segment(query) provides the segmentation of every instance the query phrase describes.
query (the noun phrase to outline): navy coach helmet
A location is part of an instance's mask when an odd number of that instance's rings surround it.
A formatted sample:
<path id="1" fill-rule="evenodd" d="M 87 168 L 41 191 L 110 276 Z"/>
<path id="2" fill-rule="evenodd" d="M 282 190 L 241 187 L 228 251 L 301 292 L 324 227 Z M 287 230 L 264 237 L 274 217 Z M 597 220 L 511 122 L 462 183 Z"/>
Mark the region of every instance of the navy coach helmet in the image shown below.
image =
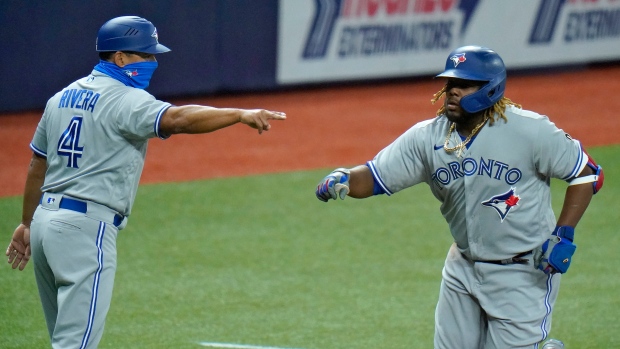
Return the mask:
<path id="1" fill-rule="evenodd" d="M 475 113 L 486 109 L 492 106 L 502 98 L 504 94 L 506 83 L 506 69 L 503 61 L 499 55 L 489 48 L 478 46 L 463 46 L 452 51 L 449 55 L 446 62 L 445 71 L 436 77 L 456 78 L 465 80 L 484 81 L 488 82 L 477 91 L 462 98 L 460 103 L 462 108 L 469 113 Z"/>
<path id="2" fill-rule="evenodd" d="M 113 51 L 130 51 L 154 54 L 162 53 L 170 51 L 169 48 L 159 43 L 157 30 L 151 22 L 143 18 L 135 16 L 123 16 L 114 18 L 106 22 L 99 30 L 96 42 L 96 51 L 100 52 Z"/>

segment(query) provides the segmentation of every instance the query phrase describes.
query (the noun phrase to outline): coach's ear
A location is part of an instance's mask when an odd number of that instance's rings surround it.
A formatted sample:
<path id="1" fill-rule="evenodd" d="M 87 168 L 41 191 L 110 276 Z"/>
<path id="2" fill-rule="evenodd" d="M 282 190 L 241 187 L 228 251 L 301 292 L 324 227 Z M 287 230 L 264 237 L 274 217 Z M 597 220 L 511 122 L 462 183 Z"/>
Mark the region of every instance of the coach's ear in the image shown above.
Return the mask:
<path id="1" fill-rule="evenodd" d="M 117 66 L 123 68 L 123 67 L 132 62 L 130 62 L 127 54 L 121 51 L 116 51 L 112 56 L 112 62 L 117 65 Z"/>

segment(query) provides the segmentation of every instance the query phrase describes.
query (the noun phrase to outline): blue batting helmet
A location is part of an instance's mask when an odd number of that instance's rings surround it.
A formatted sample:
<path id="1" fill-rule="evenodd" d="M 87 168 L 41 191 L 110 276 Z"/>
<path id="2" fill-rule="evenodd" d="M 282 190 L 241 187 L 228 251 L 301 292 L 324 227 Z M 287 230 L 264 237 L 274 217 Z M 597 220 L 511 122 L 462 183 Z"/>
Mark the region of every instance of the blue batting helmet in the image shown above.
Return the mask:
<path id="1" fill-rule="evenodd" d="M 97 36 L 96 47 L 96 51 L 100 52 L 111 51 L 133 51 L 154 54 L 167 52 L 171 50 L 158 42 L 158 34 L 154 25 L 149 21 L 143 18 L 135 16 L 124 16 L 114 18 L 106 22 L 100 29 Z"/>
<path id="2" fill-rule="evenodd" d="M 506 69 L 503 61 L 499 55 L 489 48 L 478 46 L 465 46 L 456 49 L 450 53 L 447 59 L 444 72 L 436 76 L 439 77 L 456 78 L 465 80 L 484 81 L 488 82 L 476 92 L 466 96 L 461 99 L 461 106 L 466 112 L 475 113 L 491 107 L 503 97 L 506 83 Z"/>

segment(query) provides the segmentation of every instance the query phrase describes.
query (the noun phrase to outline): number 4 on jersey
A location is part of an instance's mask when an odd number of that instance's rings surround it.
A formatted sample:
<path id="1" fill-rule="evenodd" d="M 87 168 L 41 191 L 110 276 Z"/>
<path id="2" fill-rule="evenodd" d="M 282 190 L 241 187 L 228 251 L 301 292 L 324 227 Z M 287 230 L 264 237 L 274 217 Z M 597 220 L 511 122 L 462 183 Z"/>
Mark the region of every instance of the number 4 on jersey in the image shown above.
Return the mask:
<path id="1" fill-rule="evenodd" d="M 82 124 L 82 116 L 74 116 L 71 120 L 67 128 L 60 137 L 58 144 L 57 152 L 59 156 L 67 156 L 68 160 L 67 167 L 79 168 L 77 160 L 82 157 L 83 147 L 79 147 L 79 141 Z"/>

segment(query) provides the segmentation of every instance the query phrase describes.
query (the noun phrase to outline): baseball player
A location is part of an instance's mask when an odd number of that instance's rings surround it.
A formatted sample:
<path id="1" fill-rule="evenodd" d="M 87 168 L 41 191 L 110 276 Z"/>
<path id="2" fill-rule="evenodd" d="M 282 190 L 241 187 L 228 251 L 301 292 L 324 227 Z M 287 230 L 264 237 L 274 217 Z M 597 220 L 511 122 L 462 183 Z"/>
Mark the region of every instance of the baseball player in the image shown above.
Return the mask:
<path id="1" fill-rule="evenodd" d="M 449 249 L 442 273 L 442 279 L 435 317 L 434 348 L 441 349 L 537 348 L 550 332 L 553 308 L 558 294 L 561 275 L 568 270 L 575 248 L 575 227 L 587 208 L 592 196 L 603 186 L 603 171 L 577 141 L 557 127 L 545 116 L 523 109 L 504 96 L 506 71 L 503 61 L 495 51 L 479 46 L 464 46 L 448 54 L 444 72 L 437 76 L 445 80 L 445 86 L 433 96 L 432 103 L 444 98 L 435 118 L 414 125 L 365 164 L 350 169 L 340 168 L 327 175 L 316 188 L 316 197 L 322 201 L 346 197 L 365 198 L 380 194 L 390 195 L 422 182 L 426 183 L 441 205 L 440 209 L 449 226 L 454 242 Z M 550 178 L 560 178 L 568 182 L 561 214 L 556 221 L 551 205 Z"/>
<path id="2" fill-rule="evenodd" d="M 116 267 L 116 238 L 118 231 L 124 228 L 131 212 L 143 167 L 148 140 L 155 137 L 163 139 L 178 133 L 208 133 L 240 122 L 258 130 L 259 134 L 270 129 L 270 120 L 284 120 L 285 113 L 262 110 L 222 109 L 197 105 L 175 106 L 155 98 L 145 90 L 158 64 L 154 55 L 171 51 L 158 42 L 158 32 L 150 21 L 133 15 L 110 19 L 98 31 L 96 46 L 100 59 L 91 74 L 74 82 L 49 99 L 30 146 L 33 152 L 24 194 L 22 221 L 16 229 L 6 252 L 11 267 L 23 270 L 32 254 L 36 279 L 52 346 L 56 348 L 96 348 L 102 336 L 105 320 L 110 304 Z"/>

